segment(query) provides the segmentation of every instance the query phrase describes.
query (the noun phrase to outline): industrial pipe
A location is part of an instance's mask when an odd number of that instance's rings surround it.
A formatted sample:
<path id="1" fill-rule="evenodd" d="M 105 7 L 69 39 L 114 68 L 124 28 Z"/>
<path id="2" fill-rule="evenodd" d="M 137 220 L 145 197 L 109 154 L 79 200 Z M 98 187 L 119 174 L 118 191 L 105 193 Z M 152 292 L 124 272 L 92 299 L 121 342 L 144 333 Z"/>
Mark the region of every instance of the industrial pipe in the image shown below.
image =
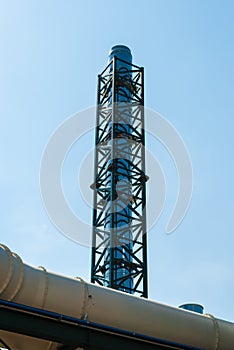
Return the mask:
<path id="1" fill-rule="evenodd" d="M 74 279 L 48 272 L 43 267 L 35 268 L 23 263 L 19 256 L 13 253 L 5 245 L 0 245 L 0 298 L 8 301 L 12 301 L 29 306 L 43 309 L 117 328 L 181 344 L 185 346 L 197 347 L 206 350 L 232 350 L 234 342 L 234 323 L 221 320 L 209 315 L 204 315 L 155 302 L 118 291 L 88 283 L 79 278 Z M 13 350 L 55 350 L 58 344 L 6 332 L 0 330 L 0 338 Z"/>
<path id="2" fill-rule="evenodd" d="M 109 171 L 111 175 L 109 180 L 107 186 L 114 189 L 116 195 L 116 184 L 118 180 L 118 191 L 124 193 L 128 199 L 132 196 L 131 185 L 129 181 L 132 166 L 130 165 L 132 149 L 132 144 L 127 137 L 121 136 L 119 139 L 117 135 L 127 134 L 131 136 L 131 130 L 130 126 L 132 122 L 131 99 L 131 92 L 121 82 L 121 78 L 125 83 L 131 81 L 131 74 L 129 70 L 132 63 L 132 57 L 130 49 L 123 45 L 117 45 L 111 48 L 109 56 L 109 62 L 113 62 L 109 69 L 113 72 L 113 82 L 111 90 L 110 88 L 111 97 L 110 101 L 112 105 L 112 119 L 109 125 L 111 136 L 109 143 L 111 150 L 111 159 L 107 164 L 107 170 L 111 166 L 115 165 L 118 170 L 118 176 Z M 129 276 L 132 270 L 128 267 L 132 260 L 130 252 L 132 252 L 131 212 L 131 210 L 123 201 L 118 198 L 116 202 L 115 195 L 110 197 L 111 201 L 107 207 L 108 216 L 104 227 L 110 232 L 113 225 L 114 229 L 112 235 L 117 236 L 111 238 L 119 241 L 118 249 L 115 249 L 113 258 L 116 260 L 123 260 L 129 263 L 120 269 L 116 266 L 111 266 L 109 257 L 112 249 L 108 249 L 106 256 L 107 271 L 105 278 L 109 281 L 107 285 L 111 286 L 111 271 L 114 271 L 114 281 L 120 280 L 125 276 Z M 122 284 L 118 289 L 124 291 L 131 291 L 133 287 L 133 278 L 130 276 Z M 127 226 L 129 228 L 124 234 L 120 229 Z M 114 222 L 112 222 L 112 215 L 114 212 Z M 113 88 L 118 83 L 118 88 Z"/>

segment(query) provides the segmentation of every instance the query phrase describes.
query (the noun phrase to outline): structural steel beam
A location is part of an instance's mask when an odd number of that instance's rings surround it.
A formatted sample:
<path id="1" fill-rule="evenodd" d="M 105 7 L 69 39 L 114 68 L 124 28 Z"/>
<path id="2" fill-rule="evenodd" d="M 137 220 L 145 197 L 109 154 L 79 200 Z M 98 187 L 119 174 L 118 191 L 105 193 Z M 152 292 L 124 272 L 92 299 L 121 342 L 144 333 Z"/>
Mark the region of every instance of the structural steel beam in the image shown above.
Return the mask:
<path id="1" fill-rule="evenodd" d="M 95 350 L 117 350 L 121 349 L 134 350 L 159 350 L 172 349 L 176 350 L 183 349 L 193 349 L 190 347 L 180 347 L 162 340 L 155 340 L 154 338 L 146 337 L 129 332 L 115 329 L 110 327 L 95 324 L 84 320 L 76 319 L 39 309 L 26 307 L 23 305 L 1 301 L 0 299 L 0 329 L 10 332 L 46 340 L 61 344 L 60 350 L 74 350 L 78 347 Z M 160 345 L 160 342 L 165 343 Z"/>

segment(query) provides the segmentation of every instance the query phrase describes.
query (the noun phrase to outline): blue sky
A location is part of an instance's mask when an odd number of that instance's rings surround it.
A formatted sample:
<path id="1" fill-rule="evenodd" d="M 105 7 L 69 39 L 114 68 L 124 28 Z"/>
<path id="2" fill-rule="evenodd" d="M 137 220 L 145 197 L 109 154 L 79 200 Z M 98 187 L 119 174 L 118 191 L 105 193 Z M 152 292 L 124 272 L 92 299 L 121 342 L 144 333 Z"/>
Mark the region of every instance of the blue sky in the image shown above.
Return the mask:
<path id="1" fill-rule="evenodd" d="M 92 0 L 56 1 L 0 0 L 0 37 L 1 53 L 0 57 L 1 165 L 0 181 L 1 191 L 1 241 L 22 256 L 23 260 L 33 265 L 43 265 L 48 269 L 71 276 L 80 276 L 89 281 L 90 261 L 90 251 L 64 237 L 52 224 L 47 216 L 40 196 L 39 179 L 40 164 L 43 151 L 53 131 L 69 116 L 96 103 L 97 74 L 106 66 L 109 49 L 116 44 L 125 44 L 131 48 L 135 63 L 145 67 L 145 105 L 157 111 L 173 124 L 184 140 L 191 156 L 194 174 L 194 192 L 189 210 L 182 223 L 172 235 L 165 234 L 165 226 L 175 201 L 177 192 L 177 176 L 173 162 L 168 153 L 160 143 L 149 138 L 148 142 L 164 170 L 168 188 L 165 208 L 159 221 L 149 234 L 149 287 L 151 299 L 174 305 L 192 301 L 203 304 L 206 311 L 218 317 L 234 321 L 233 297 L 234 293 L 233 220 L 234 194 L 233 178 L 234 76 L 233 72 L 234 52 L 233 36 L 234 32 L 233 18 L 234 6 L 232 1 L 171 0 L 123 1 Z M 88 220 L 92 217 L 90 211 L 81 200 L 76 178 L 83 155 L 81 151 L 92 146 L 94 140 L 90 137 L 75 145 L 65 163 L 64 176 L 64 187 L 71 206 Z"/>

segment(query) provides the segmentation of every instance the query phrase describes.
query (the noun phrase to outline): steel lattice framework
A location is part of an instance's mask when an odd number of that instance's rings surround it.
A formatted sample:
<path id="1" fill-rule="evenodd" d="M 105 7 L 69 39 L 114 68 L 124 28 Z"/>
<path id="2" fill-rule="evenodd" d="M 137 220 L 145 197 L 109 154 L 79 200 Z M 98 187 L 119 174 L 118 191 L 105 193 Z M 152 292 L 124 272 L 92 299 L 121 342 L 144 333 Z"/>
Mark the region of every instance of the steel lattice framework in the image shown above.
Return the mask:
<path id="1" fill-rule="evenodd" d="M 144 108 L 144 69 L 114 56 L 110 63 L 98 77 L 97 112 L 94 182 L 91 186 L 94 192 L 93 226 L 91 274 L 91 281 L 94 283 L 145 297 L 148 295 L 147 286 L 147 245 L 146 222 L 146 182 L 148 178 L 145 174 L 145 155 Z"/>

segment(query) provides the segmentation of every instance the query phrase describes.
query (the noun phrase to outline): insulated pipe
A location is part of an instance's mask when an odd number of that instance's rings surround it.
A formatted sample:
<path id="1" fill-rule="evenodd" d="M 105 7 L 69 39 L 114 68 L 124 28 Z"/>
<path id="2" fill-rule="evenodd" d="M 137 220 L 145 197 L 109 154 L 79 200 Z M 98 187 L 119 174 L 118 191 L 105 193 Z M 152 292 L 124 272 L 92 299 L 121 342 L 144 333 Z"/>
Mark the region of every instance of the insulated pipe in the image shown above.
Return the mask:
<path id="1" fill-rule="evenodd" d="M 130 331 L 181 344 L 206 350 L 232 350 L 234 342 L 234 324 L 223 320 L 217 319 L 210 315 L 203 315 L 134 296 L 118 291 L 88 283 L 79 278 L 74 279 L 48 272 L 43 268 L 35 268 L 22 263 L 21 259 L 4 245 L 0 245 L 0 298 L 5 300 L 12 301 L 30 306 L 47 310 L 113 327 Z M 0 338 L 14 350 L 52 350 L 56 349 L 57 344 L 9 333 L 0 330 Z"/>
<path id="2" fill-rule="evenodd" d="M 131 68 L 132 60 L 131 50 L 127 47 L 123 45 L 116 45 L 111 48 L 109 55 L 109 64 L 111 61 L 110 71 L 113 75 L 113 83 L 110 91 L 111 95 L 110 101 L 112 105 L 112 120 L 109 126 L 112 137 L 109 143 L 110 147 L 114 144 L 112 151 L 112 158 L 107 167 L 114 161 L 120 174 L 117 176 L 111 176 L 108 185 L 116 194 L 116 184 L 118 181 L 118 191 L 124 193 L 127 198 L 131 197 L 131 186 L 129 183 L 129 176 L 132 170 L 129 161 L 131 161 L 132 145 L 126 137 L 118 137 L 117 134 L 121 135 L 124 133 L 131 134 L 131 130 L 130 126 L 132 122 L 131 107 L 131 93 L 121 81 L 122 78 L 125 83 L 131 81 L 131 73 L 128 72 Z M 121 260 L 131 263 L 131 256 L 127 251 L 132 251 L 131 213 L 130 208 L 118 198 L 111 198 L 115 203 L 113 209 L 110 201 L 108 210 L 110 214 L 106 223 L 107 230 L 110 231 L 113 225 L 113 231 L 116 235 L 119 243 L 118 247 L 114 252 L 114 259 Z M 111 286 L 111 269 L 114 274 L 114 282 L 130 274 L 131 272 L 128 267 L 119 268 L 118 266 L 109 266 L 110 262 L 110 256 L 111 252 L 107 252 L 107 267 L 106 278 L 109 282 L 108 286 Z M 125 281 L 119 288 L 114 287 L 119 290 L 126 291 L 132 290 L 133 285 L 133 281 L 132 277 L 128 277 Z M 124 235 L 118 233 L 118 228 L 125 227 L 130 227 Z M 111 221 L 112 213 L 112 209 L 114 213 L 114 222 Z M 113 132 L 112 128 L 115 128 L 115 132 Z M 115 134 L 115 139 L 112 138 Z M 129 248 L 126 251 L 125 247 Z"/>

